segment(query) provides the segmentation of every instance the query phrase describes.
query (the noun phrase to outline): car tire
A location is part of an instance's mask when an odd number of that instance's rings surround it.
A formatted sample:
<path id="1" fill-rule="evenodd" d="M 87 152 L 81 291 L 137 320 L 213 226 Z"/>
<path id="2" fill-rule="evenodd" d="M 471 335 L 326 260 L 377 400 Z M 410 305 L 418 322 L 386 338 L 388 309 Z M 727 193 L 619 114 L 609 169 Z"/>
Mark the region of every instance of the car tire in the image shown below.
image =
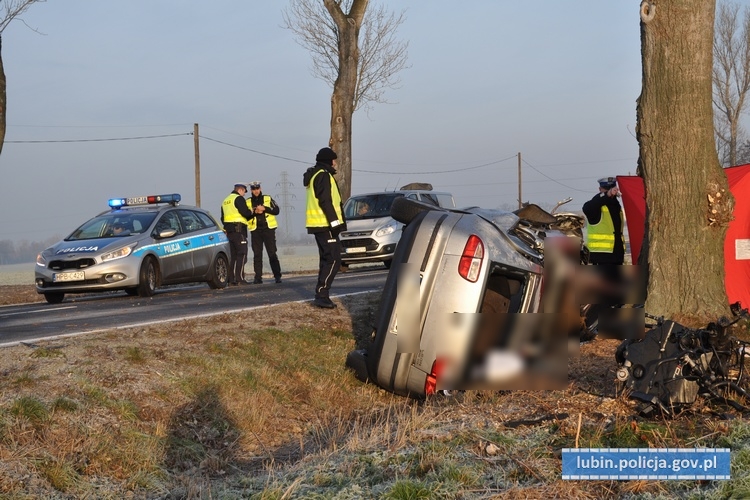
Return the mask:
<path id="1" fill-rule="evenodd" d="M 207 281 L 210 288 L 215 289 L 222 289 L 226 287 L 228 283 L 228 279 L 229 269 L 227 257 L 223 254 L 218 254 L 215 258 Z"/>
<path id="2" fill-rule="evenodd" d="M 131 288 L 126 288 L 125 291 L 128 296 L 137 296 L 138 294 L 138 289 L 135 287 Z"/>
<path id="3" fill-rule="evenodd" d="M 48 292 L 44 294 L 45 299 L 48 303 L 53 304 L 58 304 L 62 302 L 64 298 L 64 293 L 60 292 Z"/>
<path id="4" fill-rule="evenodd" d="M 391 206 L 390 212 L 390 216 L 397 221 L 406 224 L 412 221 L 419 213 L 434 210 L 441 210 L 441 208 L 433 205 L 410 199 L 403 197 L 399 197 L 394 200 Z"/>
<path id="5" fill-rule="evenodd" d="M 158 285 L 159 277 L 158 266 L 154 258 L 149 256 L 145 258 L 141 266 L 139 277 L 139 283 L 137 288 L 139 297 L 152 297 Z"/>

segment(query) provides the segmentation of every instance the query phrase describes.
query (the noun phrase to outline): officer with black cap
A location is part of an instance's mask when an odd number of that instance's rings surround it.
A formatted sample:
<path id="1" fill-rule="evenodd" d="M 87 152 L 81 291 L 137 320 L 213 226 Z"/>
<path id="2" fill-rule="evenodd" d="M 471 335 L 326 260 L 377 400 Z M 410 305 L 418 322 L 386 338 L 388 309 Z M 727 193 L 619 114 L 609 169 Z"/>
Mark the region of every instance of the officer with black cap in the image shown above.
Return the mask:
<path id="1" fill-rule="evenodd" d="M 253 181 L 249 184 L 251 197 L 247 199 L 247 206 L 253 210 L 255 217 L 248 224 L 254 260 L 253 262 L 254 274 L 253 284 L 261 284 L 263 267 L 262 259 L 264 245 L 268 256 L 270 266 L 276 283 L 281 283 L 281 272 L 280 263 L 277 255 L 276 232 L 278 225 L 276 217 L 280 212 L 279 206 L 271 196 L 262 194 L 260 181 Z"/>
<path id="2" fill-rule="evenodd" d="M 248 207 L 244 196 L 247 192 L 247 186 L 243 183 L 236 183 L 233 190 L 224 200 L 221 207 L 221 221 L 230 243 L 230 259 L 228 280 L 230 285 L 247 284 L 244 278 L 244 268 L 247 258 L 247 228 L 249 220 L 253 220 L 255 216 L 252 210 Z"/>
<path id="3" fill-rule="evenodd" d="M 618 197 L 620 196 L 615 177 L 606 177 L 598 180 L 599 188 L 599 193 L 581 207 L 587 219 L 587 243 L 590 253 L 590 263 L 597 264 L 620 265 L 624 263 L 625 248 L 623 234 L 624 215 Z"/>
<path id="4" fill-rule="evenodd" d="M 308 233 L 314 235 L 319 251 L 319 272 L 313 305 L 324 308 L 334 308 L 337 306 L 330 300 L 329 293 L 332 282 L 341 267 L 341 245 L 338 234 L 346 229 L 346 223 L 343 213 L 343 203 L 338 186 L 334 177 L 337 155 L 330 147 L 321 148 L 316 157 L 316 165 L 307 169 L 303 176 L 303 183 L 306 188 L 306 225 Z"/>

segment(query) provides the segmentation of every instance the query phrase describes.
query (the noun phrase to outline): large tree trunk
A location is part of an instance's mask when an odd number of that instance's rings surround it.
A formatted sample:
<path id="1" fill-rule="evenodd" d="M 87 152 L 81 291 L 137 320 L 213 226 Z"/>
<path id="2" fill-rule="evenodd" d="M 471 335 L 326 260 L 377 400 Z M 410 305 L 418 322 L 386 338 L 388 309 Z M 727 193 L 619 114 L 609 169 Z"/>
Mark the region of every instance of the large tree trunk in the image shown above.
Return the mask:
<path id="1" fill-rule="evenodd" d="M 729 312 L 724 284 L 724 241 L 727 223 L 731 219 L 733 200 L 717 157 L 714 140 L 712 100 L 712 52 L 715 0 L 661 0 L 656 6 L 644 0 L 641 5 L 641 33 L 643 76 L 642 90 L 637 107 L 637 137 L 639 144 L 639 173 L 644 178 L 647 210 L 644 246 L 639 263 L 647 266 L 648 276 L 646 310 L 653 314 L 699 319 L 713 318 Z"/>
<path id="2" fill-rule="evenodd" d="M 0 155 L 2 152 L 6 130 L 6 104 L 7 100 L 6 91 L 6 78 L 5 76 L 2 58 L 2 37 L 0 34 Z"/>
<path id="3" fill-rule="evenodd" d="M 344 14 L 339 5 L 333 0 L 324 0 L 324 4 L 338 28 L 339 72 L 334 85 L 331 100 L 331 130 L 329 142 L 330 147 L 336 151 L 338 158 L 338 170 L 336 176 L 342 197 L 345 201 L 351 194 L 352 152 L 352 120 L 356 90 L 359 55 L 358 43 L 359 33 L 367 6 L 369 0 L 354 0 L 348 14 Z"/>

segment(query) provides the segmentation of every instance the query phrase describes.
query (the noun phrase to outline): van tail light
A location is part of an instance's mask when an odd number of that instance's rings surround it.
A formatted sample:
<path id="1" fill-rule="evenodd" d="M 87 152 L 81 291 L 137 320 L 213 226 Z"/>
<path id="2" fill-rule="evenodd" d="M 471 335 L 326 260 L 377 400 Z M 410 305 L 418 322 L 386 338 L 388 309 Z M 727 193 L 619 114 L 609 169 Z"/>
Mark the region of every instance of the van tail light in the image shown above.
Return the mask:
<path id="1" fill-rule="evenodd" d="M 477 235 L 471 235 L 468 239 L 459 262 L 458 272 L 461 277 L 471 282 L 475 282 L 478 280 L 484 256 L 484 246 L 482 241 Z"/>
<path id="2" fill-rule="evenodd" d="M 444 364 L 441 359 L 436 359 L 433 363 L 432 368 L 430 374 L 426 378 L 424 389 L 425 395 L 431 395 L 436 393 L 437 383 L 438 379 L 442 373 Z"/>

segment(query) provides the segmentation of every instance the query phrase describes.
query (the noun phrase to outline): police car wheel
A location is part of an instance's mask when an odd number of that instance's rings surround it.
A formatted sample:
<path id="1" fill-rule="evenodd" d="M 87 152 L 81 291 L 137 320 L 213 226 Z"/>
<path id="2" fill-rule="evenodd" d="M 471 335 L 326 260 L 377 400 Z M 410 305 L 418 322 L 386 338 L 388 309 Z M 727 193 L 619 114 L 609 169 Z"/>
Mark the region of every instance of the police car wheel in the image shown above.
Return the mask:
<path id="1" fill-rule="evenodd" d="M 153 295 L 157 287 L 158 279 L 158 269 L 155 260 L 151 257 L 146 257 L 142 264 L 140 272 L 138 288 L 138 295 L 142 297 L 149 297 Z"/>
<path id="2" fill-rule="evenodd" d="M 64 298 L 64 293 L 58 292 L 49 292 L 44 294 L 45 299 L 48 303 L 53 304 L 58 304 L 62 302 Z"/>
<path id="3" fill-rule="evenodd" d="M 228 261 L 225 255 L 220 254 L 215 257 L 214 263 L 211 269 L 208 281 L 210 288 L 217 289 L 226 288 L 228 281 Z"/>

